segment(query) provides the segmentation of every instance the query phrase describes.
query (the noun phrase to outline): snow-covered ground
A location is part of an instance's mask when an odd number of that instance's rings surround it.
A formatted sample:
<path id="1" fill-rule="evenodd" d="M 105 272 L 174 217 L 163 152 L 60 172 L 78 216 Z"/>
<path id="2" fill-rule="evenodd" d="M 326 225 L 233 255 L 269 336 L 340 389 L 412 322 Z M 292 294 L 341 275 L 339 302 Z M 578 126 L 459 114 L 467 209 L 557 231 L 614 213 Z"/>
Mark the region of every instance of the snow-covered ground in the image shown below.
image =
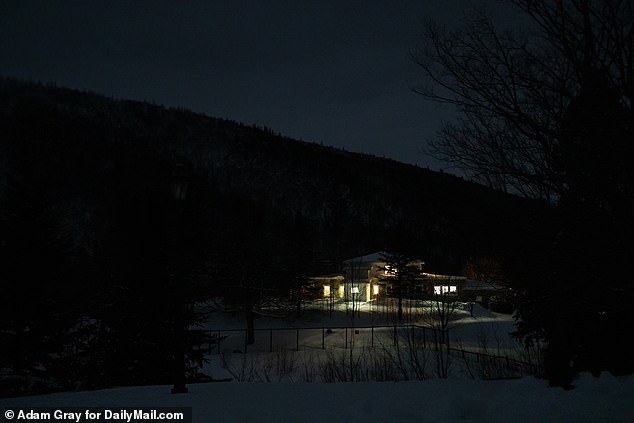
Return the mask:
<path id="1" fill-rule="evenodd" d="M 192 407 L 194 422 L 284 422 L 288 421 L 333 422 L 367 421 L 372 422 L 446 422 L 461 421 L 484 422 L 634 422 L 634 377 L 617 378 L 605 373 L 599 379 L 583 373 L 574 381 L 575 389 L 568 391 L 558 388 L 549 388 L 547 382 L 530 376 L 511 380 L 481 380 L 477 370 L 454 358 L 450 363 L 449 379 L 438 378 L 436 355 L 432 348 L 423 359 L 428 361 L 423 381 L 377 382 L 369 381 L 332 383 L 307 383 L 325 379 L 318 369 L 325 362 L 345 367 L 354 361 L 352 353 L 369 363 L 380 353 L 394 360 L 390 328 L 376 329 L 375 348 L 368 348 L 369 330 L 348 330 L 347 344 L 344 331 L 336 328 L 346 326 L 376 326 L 393 323 L 389 314 L 367 303 L 354 318 L 341 306 L 333 312 L 306 311 L 301 320 L 262 318 L 256 320 L 256 329 L 276 328 L 273 353 L 269 353 L 271 331 L 258 331 L 255 345 L 249 347 L 249 355 L 239 352 L 244 346 L 244 331 L 227 332 L 219 350 L 214 347 L 204 371 L 215 379 L 232 378 L 232 382 L 218 382 L 189 385 L 189 393 L 172 395 L 169 386 L 132 387 L 4 399 L 0 399 L 0 408 L 79 406 L 83 407 L 184 406 Z M 510 316 L 491 312 L 476 305 L 473 315 L 459 308 L 450 324 L 451 344 L 470 350 L 506 355 L 518 350 L 519 344 L 508 335 L 513 329 L 513 320 Z M 245 326 L 240 316 L 213 312 L 205 329 L 240 329 Z M 430 317 L 424 309 L 410 308 L 410 323 L 428 325 Z M 325 351 L 320 348 L 325 328 L 332 328 Z M 296 352 L 297 334 L 296 327 L 301 327 L 300 351 Z M 254 383 L 249 381 L 269 381 L 278 383 Z M 350 343 L 356 337 L 354 349 Z"/>
<path id="2" fill-rule="evenodd" d="M 576 388 L 571 391 L 548 387 L 545 381 L 528 377 L 516 380 L 490 381 L 455 379 L 436 379 L 419 382 L 317 383 L 214 383 L 189 385 L 189 393 L 172 395 L 169 386 L 136 387 L 72 393 L 65 393 L 0 400 L 0 408 L 17 407 L 47 407 L 80 406 L 84 407 L 181 406 L 192 407 L 194 422 L 403 422 L 573 422 L 599 422 L 614 423 L 634 421 L 634 378 L 617 379 L 606 374 L 597 379 L 584 373 L 575 382 Z"/>
<path id="3" fill-rule="evenodd" d="M 316 307 L 302 311 L 301 318 L 278 318 L 265 316 L 255 320 L 256 343 L 247 347 L 249 352 L 268 352 L 282 349 L 293 350 L 299 345 L 299 350 L 310 350 L 321 349 L 322 345 L 329 349 L 348 348 L 353 341 L 357 347 L 392 342 L 395 319 L 395 308 L 378 306 L 371 303 L 363 303 L 357 306 L 359 311 L 353 315 L 350 304 L 338 303 L 331 312 Z M 523 346 L 509 334 L 515 330 L 514 321 L 511 315 L 495 313 L 475 304 L 471 314 L 466 304 L 458 307 L 453 311 L 448 327 L 451 347 L 486 353 L 520 358 Z M 221 335 L 222 341 L 214 347 L 214 352 L 230 353 L 244 351 L 246 322 L 239 316 L 227 313 L 213 312 L 204 327 L 214 336 Z M 406 301 L 405 308 L 405 323 L 420 328 L 416 332 L 416 336 L 423 337 L 422 327 L 439 327 L 431 302 L 410 306 Z M 431 342 L 432 331 L 426 331 L 428 338 L 425 342 Z M 297 328 L 299 328 L 299 343 L 297 337 Z M 216 329 L 224 330 L 217 333 Z"/>

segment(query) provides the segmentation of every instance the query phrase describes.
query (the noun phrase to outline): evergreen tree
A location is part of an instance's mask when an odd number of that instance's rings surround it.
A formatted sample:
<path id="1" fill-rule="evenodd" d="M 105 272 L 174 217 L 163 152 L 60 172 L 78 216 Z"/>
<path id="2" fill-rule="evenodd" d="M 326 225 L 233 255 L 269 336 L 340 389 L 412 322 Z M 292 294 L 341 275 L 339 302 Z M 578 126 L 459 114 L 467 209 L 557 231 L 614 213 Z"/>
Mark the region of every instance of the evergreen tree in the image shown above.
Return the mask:
<path id="1" fill-rule="evenodd" d="M 397 318 L 399 322 L 403 322 L 403 302 L 405 298 L 410 298 L 415 295 L 416 286 L 420 281 L 422 276 L 421 271 L 420 262 L 408 254 L 393 251 L 385 254 L 382 258 L 386 263 L 384 268 L 385 274 L 382 278 L 391 289 L 393 295 L 398 299 Z"/>
<path id="2" fill-rule="evenodd" d="M 68 231 L 62 223 L 62 219 L 50 196 L 50 187 L 32 171 L 21 169 L 20 175 L 10 175 L 0 211 L 0 297 L 4 299 L 4 306 L 0 308 L 0 333 L 3 350 L 1 366 L 19 375 L 37 375 L 48 379 L 51 383 L 59 385 L 66 381 L 63 362 L 67 356 L 68 350 L 78 335 L 76 328 L 82 313 L 86 311 L 87 291 L 81 287 L 71 262 L 71 245 Z"/>

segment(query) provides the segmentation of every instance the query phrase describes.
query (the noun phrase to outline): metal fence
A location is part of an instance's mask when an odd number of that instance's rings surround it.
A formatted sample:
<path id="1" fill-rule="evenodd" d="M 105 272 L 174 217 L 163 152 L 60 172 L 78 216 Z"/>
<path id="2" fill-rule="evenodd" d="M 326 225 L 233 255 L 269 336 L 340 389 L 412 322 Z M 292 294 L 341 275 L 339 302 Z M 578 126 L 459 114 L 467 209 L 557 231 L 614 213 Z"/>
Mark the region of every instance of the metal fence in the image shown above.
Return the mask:
<path id="1" fill-rule="evenodd" d="M 323 349 L 341 348 L 346 349 L 356 346 L 363 346 L 370 347 L 411 343 L 424 347 L 442 344 L 449 346 L 449 331 L 440 329 L 426 327 L 413 325 L 336 326 L 277 328 L 255 329 L 255 341 L 252 345 L 248 343 L 248 331 L 244 329 L 225 329 L 198 331 L 204 338 L 208 353 L 237 352 L 243 353 L 252 352 L 271 352 L 282 349 L 294 350 Z"/>
<path id="2" fill-rule="evenodd" d="M 540 364 L 515 359 L 508 356 L 496 355 L 450 347 L 448 350 L 449 354 L 461 357 L 465 362 L 473 365 L 480 374 L 483 379 L 492 379 L 511 378 L 518 377 L 524 374 L 538 375 L 540 372 Z"/>
<path id="3" fill-rule="evenodd" d="M 540 371 L 539 364 L 520 360 L 507 356 L 490 354 L 452 347 L 450 343 L 450 330 L 433 328 L 412 324 L 400 325 L 298 327 L 286 328 L 265 328 L 255 329 L 255 343 L 248 344 L 248 333 L 246 329 L 224 329 L 196 331 L 206 353 L 210 354 L 235 353 L 262 353 L 283 350 L 306 350 L 347 349 L 357 347 L 376 347 L 399 346 L 421 348 L 441 349 L 453 357 L 460 357 L 484 378 L 513 377 L 524 374 L 536 374 Z"/>

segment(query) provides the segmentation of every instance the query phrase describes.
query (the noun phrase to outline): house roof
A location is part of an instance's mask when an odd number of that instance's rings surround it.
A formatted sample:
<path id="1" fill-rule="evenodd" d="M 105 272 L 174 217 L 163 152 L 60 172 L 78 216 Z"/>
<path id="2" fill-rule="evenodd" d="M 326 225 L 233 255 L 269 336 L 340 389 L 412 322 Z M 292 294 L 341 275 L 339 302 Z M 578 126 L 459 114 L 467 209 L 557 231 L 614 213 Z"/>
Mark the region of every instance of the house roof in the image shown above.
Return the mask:
<path id="1" fill-rule="evenodd" d="M 351 258 L 343 262 L 348 263 L 352 262 L 357 263 L 364 263 L 381 262 L 385 262 L 384 257 L 388 254 L 383 251 L 373 253 L 362 256 Z"/>
<path id="2" fill-rule="evenodd" d="M 500 289 L 499 287 L 493 284 L 488 283 L 476 280 L 468 279 L 465 280 L 462 290 L 496 290 Z"/>
<path id="3" fill-rule="evenodd" d="M 330 279 L 343 279 L 345 275 L 340 273 L 336 273 L 334 274 L 330 274 L 314 276 L 312 276 L 309 278 L 313 280 Z"/>

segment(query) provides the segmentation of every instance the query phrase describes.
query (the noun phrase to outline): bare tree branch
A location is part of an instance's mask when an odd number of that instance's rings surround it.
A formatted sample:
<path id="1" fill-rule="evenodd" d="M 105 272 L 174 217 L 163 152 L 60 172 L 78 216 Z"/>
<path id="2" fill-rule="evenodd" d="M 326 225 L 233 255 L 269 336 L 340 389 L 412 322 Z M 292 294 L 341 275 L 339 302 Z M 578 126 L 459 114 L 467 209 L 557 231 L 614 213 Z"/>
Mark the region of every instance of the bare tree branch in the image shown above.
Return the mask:
<path id="1" fill-rule="evenodd" d="M 634 14 L 631 0 L 561 0 L 556 2 L 541 0 L 509 0 L 527 15 L 527 28 L 501 32 L 485 15 L 477 14 L 469 18 L 463 29 L 448 32 L 432 22 L 425 23 L 425 45 L 411 55 L 429 82 L 428 86 L 414 87 L 414 91 L 432 101 L 455 105 L 463 116 L 444 127 L 432 143 L 431 154 L 470 172 L 473 176 L 495 188 L 516 192 L 529 197 L 555 200 L 569 190 L 571 170 L 561 167 L 563 128 L 568 117 L 571 104 L 598 75 L 619 94 L 624 107 L 630 110 L 630 123 L 634 120 L 631 115 L 631 106 L 634 93 L 632 82 L 634 55 Z"/>

